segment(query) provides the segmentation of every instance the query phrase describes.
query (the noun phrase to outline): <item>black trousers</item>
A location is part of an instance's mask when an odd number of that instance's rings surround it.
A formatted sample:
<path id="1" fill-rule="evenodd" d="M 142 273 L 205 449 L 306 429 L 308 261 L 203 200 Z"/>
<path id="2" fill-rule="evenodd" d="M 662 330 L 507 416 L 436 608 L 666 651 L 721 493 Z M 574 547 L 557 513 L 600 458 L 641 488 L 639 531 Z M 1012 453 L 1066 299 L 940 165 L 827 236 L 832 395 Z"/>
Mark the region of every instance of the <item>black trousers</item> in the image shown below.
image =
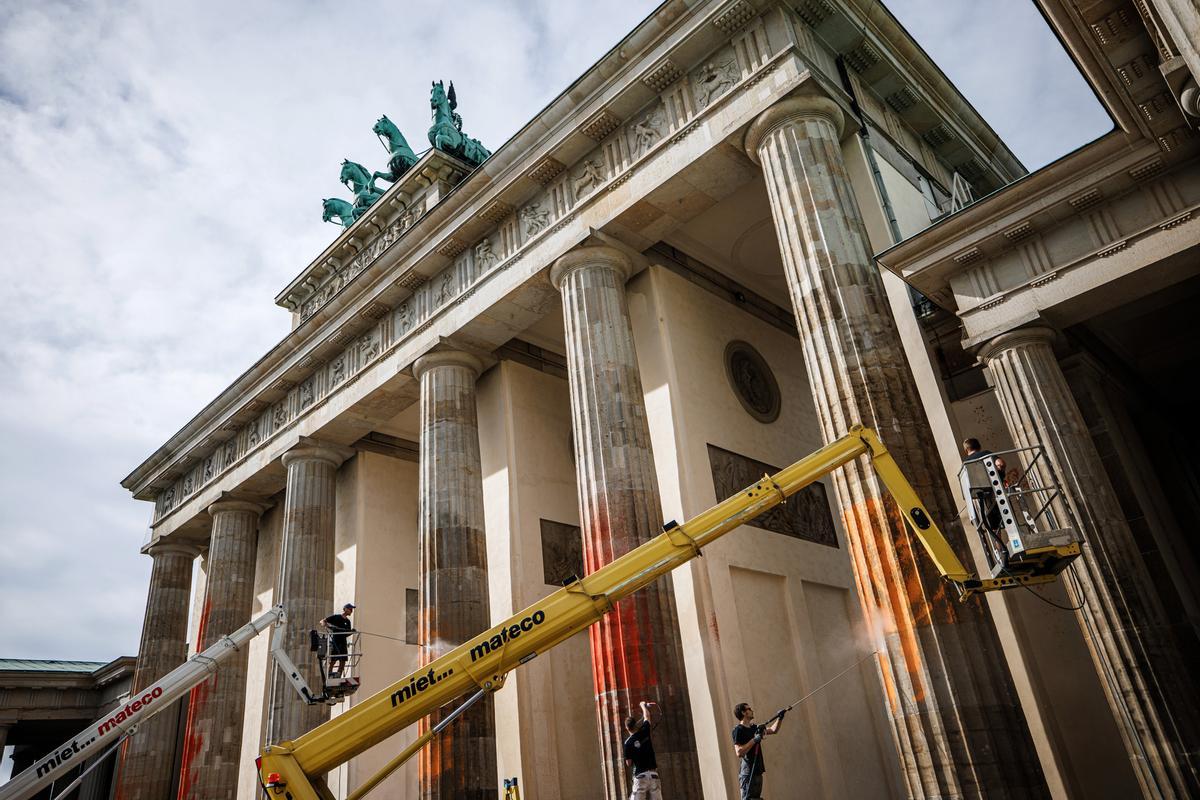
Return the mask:
<path id="1" fill-rule="evenodd" d="M 753 773 L 748 769 L 742 769 L 739 774 L 739 783 L 741 794 L 741 800 L 760 800 L 762 792 L 762 787 L 763 781 L 762 772 Z"/>

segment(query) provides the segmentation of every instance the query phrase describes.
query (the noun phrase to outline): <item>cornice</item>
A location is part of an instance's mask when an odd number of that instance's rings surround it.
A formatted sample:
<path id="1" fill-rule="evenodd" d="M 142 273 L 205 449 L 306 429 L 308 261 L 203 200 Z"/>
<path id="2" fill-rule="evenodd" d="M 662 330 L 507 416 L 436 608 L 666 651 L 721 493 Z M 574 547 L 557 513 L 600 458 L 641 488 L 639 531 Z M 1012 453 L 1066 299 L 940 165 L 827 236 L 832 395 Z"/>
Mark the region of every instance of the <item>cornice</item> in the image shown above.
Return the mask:
<path id="1" fill-rule="evenodd" d="M 970 148 L 982 154 L 994 164 L 998 161 L 1005 169 L 998 175 L 1000 186 L 1028 173 L 1027 169 L 1001 139 L 995 131 L 882 3 L 877 0 L 842 0 L 847 9 L 852 10 L 859 29 L 870 32 L 879 40 L 889 42 L 889 48 L 877 48 L 880 58 L 890 60 L 895 71 L 916 82 L 922 91 L 918 94 L 943 123 L 950 125 Z"/>
<path id="2" fill-rule="evenodd" d="M 1153 140 L 1131 139 L 1121 131 L 1115 131 L 943 219 L 914 236 L 876 255 L 877 262 L 938 302 L 949 307 L 949 279 L 982 260 L 1021 246 L 1027 237 L 1058 227 L 1103 202 L 1110 201 L 1137 188 L 1141 184 L 1170 169 Z"/>

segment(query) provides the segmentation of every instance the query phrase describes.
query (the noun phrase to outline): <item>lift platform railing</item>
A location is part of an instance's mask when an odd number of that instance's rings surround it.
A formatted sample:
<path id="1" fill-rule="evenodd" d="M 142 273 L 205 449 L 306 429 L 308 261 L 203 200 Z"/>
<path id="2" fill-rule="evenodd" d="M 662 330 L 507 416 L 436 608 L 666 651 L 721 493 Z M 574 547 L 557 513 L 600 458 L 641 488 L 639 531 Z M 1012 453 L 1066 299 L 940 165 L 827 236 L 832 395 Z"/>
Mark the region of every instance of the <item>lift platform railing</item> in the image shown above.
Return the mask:
<path id="1" fill-rule="evenodd" d="M 329 704 L 335 704 L 345 697 L 356 692 L 360 684 L 358 667 L 363 654 L 360 645 L 361 635 L 357 630 L 345 631 L 324 631 L 310 630 L 311 651 L 315 652 L 323 688 L 320 701 Z"/>
<path id="2" fill-rule="evenodd" d="M 1040 445 L 990 452 L 965 462 L 959 470 L 960 487 L 968 503 L 968 512 L 984 552 L 991 578 L 1001 580 L 1011 574 L 1042 575 L 1051 581 L 1061 570 L 1060 560 L 1077 556 L 1081 537 L 1068 521 L 1055 512 L 1062 494 L 1052 465 Z"/>
<path id="3" fill-rule="evenodd" d="M 216 671 L 222 663 L 240 652 L 253 638 L 277 624 L 284 616 L 282 606 L 275 606 L 239 629 L 221 638 L 210 647 L 196 654 L 155 683 L 127 697 L 126 702 L 38 761 L 0 787 L 0 800 L 28 800 L 59 777 L 95 754 L 99 754 L 136 731 L 137 727 L 151 717 L 169 707 Z"/>

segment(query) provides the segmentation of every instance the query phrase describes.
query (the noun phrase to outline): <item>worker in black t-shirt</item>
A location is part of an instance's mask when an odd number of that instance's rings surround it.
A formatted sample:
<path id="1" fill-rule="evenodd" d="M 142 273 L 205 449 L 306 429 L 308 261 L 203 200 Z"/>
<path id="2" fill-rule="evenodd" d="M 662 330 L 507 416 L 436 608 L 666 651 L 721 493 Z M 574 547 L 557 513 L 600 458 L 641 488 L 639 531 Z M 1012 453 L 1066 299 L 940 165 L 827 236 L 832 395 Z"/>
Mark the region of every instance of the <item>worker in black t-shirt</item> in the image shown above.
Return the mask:
<path id="1" fill-rule="evenodd" d="M 633 782 L 630 800 L 662 800 L 662 796 L 655 755 L 651 738 L 651 732 L 654 726 L 651 722 L 649 710 L 657 705 L 650 701 L 642 701 L 640 705 L 642 717 L 630 716 L 626 718 L 625 725 L 628 736 L 624 741 L 623 750 L 626 764 L 631 767 L 633 774 Z"/>
<path id="2" fill-rule="evenodd" d="M 787 709 L 780 711 L 770 723 L 764 726 L 753 724 L 754 712 L 750 705 L 744 702 L 736 705 L 733 712 L 739 724 L 733 728 L 732 737 L 735 753 L 740 758 L 739 781 L 742 800 L 755 800 L 761 797 L 765 761 L 763 757 L 761 745 L 763 736 L 777 734 Z"/>
<path id="3" fill-rule="evenodd" d="M 330 663 L 329 678 L 340 677 L 346 664 L 348 651 L 347 640 L 349 633 L 354 630 L 350 618 L 356 607 L 353 603 L 346 603 L 341 614 L 333 614 L 320 621 L 320 626 L 331 632 L 330 639 Z"/>
<path id="4" fill-rule="evenodd" d="M 1005 551 L 1006 536 L 1002 535 L 1003 527 L 1002 515 L 993 490 L 988 487 L 972 489 L 972 500 L 977 503 L 979 517 L 996 539 L 1001 551 Z M 989 450 L 983 449 L 979 440 L 973 437 L 964 439 L 962 443 L 964 463 L 983 459 L 987 456 L 992 456 L 997 478 L 1002 486 L 1007 487 L 1006 475 L 1007 467 L 1003 458 L 995 455 Z"/>

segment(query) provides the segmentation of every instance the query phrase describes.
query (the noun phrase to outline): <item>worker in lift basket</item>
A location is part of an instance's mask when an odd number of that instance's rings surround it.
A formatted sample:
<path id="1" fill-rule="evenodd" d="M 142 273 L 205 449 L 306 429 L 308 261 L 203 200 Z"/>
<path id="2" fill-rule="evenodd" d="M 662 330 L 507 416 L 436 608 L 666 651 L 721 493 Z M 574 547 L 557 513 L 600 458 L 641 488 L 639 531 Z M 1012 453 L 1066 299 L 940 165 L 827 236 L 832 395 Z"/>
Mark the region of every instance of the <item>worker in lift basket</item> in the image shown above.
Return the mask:
<path id="1" fill-rule="evenodd" d="M 629 736 L 624 740 L 623 748 L 626 765 L 631 766 L 633 774 L 633 782 L 630 800 L 662 800 L 662 796 L 655 755 L 651 738 L 651 732 L 656 725 L 652 725 L 650 709 L 657 706 L 656 702 L 642 701 L 640 705 L 642 717 L 630 716 L 625 719 L 625 727 Z"/>
<path id="2" fill-rule="evenodd" d="M 986 488 L 973 490 L 971 499 L 978 502 L 979 511 L 987 529 L 995 536 L 1002 549 L 1004 540 L 1000 533 L 1003 529 L 1002 516 L 993 490 Z M 992 451 L 983 449 L 979 440 L 973 437 L 964 439 L 962 443 L 964 463 L 983 459 L 987 456 L 993 456 L 993 462 L 1001 485 L 1007 488 L 1010 484 L 1006 462 L 1002 457 L 993 455 Z"/>
<path id="3" fill-rule="evenodd" d="M 762 740 L 765 735 L 777 734 L 787 709 L 780 710 L 772 721 L 766 726 L 753 724 L 754 712 L 750 705 L 744 702 L 736 705 L 733 712 L 739 724 L 733 728 L 732 737 L 735 754 L 741 759 L 739 771 L 739 782 L 742 800 L 761 800 L 762 784 L 762 775 L 765 771 L 765 763 L 762 753 Z"/>
<path id="4" fill-rule="evenodd" d="M 347 661 L 348 645 L 347 638 L 353 630 L 353 625 L 350 618 L 356 606 L 350 602 L 344 605 L 342 614 L 333 614 L 320 621 L 319 625 L 324 629 L 330 631 L 330 663 L 329 678 L 336 678 L 342 675 Z"/>

